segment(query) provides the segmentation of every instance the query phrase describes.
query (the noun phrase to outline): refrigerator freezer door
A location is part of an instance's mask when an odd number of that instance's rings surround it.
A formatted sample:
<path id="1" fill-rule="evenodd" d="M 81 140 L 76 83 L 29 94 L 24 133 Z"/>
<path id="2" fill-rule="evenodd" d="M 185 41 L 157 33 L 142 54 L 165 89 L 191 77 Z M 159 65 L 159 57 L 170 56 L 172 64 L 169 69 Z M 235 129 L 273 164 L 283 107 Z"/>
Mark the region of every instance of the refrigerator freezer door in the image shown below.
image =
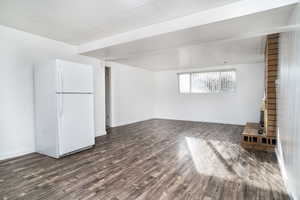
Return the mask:
<path id="1" fill-rule="evenodd" d="M 58 82 L 57 85 L 57 92 L 62 93 L 92 93 L 93 91 L 93 70 L 92 66 L 81 64 L 71 62 L 67 61 L 58 60 L 57 62 L 58 66 L 57 77 Z"/>
<path id="2" fill-rule="evenodd" d="M 94 118 L 93 99 L 93 94 L 57 94 L 58 104 L 58 111 L 59 133 L 59 147 L 60 155 L 66 154 L 91 146 L 95 144 Z"/>

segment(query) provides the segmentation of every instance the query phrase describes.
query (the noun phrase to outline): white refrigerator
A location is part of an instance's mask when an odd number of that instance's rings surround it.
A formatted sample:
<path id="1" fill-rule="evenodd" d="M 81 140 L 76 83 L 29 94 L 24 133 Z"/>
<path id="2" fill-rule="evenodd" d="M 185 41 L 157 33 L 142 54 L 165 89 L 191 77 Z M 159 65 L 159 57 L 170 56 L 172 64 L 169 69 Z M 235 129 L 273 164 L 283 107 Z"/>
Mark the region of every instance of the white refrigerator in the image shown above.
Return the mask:
<path id="1" fill-rule="evenodd" d="M 95 144 L 94 115 L 93 73 L 93 66 L 61 60 L 53 60 L 39 66 L 35 67 L 35 113 L 36 145 L 36 152 L 56 158 L 57 158 L 83 150 L 90 148 Z"/>

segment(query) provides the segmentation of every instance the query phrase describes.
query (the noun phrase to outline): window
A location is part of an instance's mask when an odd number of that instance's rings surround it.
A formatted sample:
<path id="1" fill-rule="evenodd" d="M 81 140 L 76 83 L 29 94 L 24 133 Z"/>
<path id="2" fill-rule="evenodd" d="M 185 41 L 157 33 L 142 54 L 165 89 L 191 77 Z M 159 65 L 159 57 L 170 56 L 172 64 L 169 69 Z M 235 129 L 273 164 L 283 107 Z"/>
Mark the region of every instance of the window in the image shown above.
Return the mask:
<path id="1" fill-rule="evenodd" d="M 202 72 L 198 72 L 180 73 L 178 76 L 179 85 L 179 89 L 180 93 L 211 93 L 230 92 L 234 92 L 236 87 L 236 71 L 234 70 L 225 70 L 223 71 L 216 71 Z"/>
<path id="2" fill-rule="evenodd" d="M 189 93 L 190 91 L 190 74 L 180 74 L 179 77 L 179 83 L 180 93 Z"/>

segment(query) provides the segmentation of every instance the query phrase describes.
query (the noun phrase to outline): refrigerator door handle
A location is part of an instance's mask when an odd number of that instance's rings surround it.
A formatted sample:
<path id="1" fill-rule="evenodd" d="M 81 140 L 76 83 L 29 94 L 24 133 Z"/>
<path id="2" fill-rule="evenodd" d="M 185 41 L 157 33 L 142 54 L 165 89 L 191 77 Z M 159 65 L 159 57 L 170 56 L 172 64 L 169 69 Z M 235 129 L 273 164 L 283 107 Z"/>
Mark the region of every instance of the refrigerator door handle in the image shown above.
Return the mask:
<path id="1" fill-rule="evenodd" d="M 58 92 L 63 92 L 63 85 L 62 72 L 62 68 L 60 67 L 58 67 L 57 71 L 58 85 Z"/>
<path id="2" fill-rule="evenodd" d="M 60 72 L 61 74 L 61 85 L 62 91 L 63 93 L 63 87 L 64 89 L 63 84 L 64 80 L 63 79 L 63 73 L 62 68 Z M 63 114 L 63 94 L 61 94 L 61 117 Z"/>
<path id="3" fill-rule="evenodd" d="M 63 92 L 63 80 L 62 69 L 60 66 L 58 69 L 58 76 L 59 92 Z M 63 113 L 63 94 L 59 94 L 60 107 L 59 114 L 61 117 Z"/>
<path id="4" fill-rule="evenodd" d="M 60 116 L 64 115 L 63 114 L 63 94 L 60 94 Z"/>

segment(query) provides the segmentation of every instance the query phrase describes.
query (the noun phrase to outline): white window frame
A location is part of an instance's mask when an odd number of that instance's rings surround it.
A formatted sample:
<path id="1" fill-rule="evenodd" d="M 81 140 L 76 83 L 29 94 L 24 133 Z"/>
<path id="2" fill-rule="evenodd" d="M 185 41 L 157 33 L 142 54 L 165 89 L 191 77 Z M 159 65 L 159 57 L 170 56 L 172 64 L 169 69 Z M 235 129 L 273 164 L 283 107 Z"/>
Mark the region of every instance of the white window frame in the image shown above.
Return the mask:
<path id="1" fill-rule="evenodd" d="M 191 94 L 191 72 L 184 72 L 180 73 L 177 73 L 177 80 L 178 86 L 178 90 L 180 94 Z M 189 90 L 189 92 L 181 92 L 180 89 L 180 77 L 179 76 L 184 74 L 190 74 L 190 82 L 189 87 L 190 85 Z"/>
<path id="2" fill-rule="evenodd" d="M 199 71 L 183 72 L 177 73 L 178 90 L 179 94 L 185 95 L 186 94 L 212 94 L 229 93 L 234 93 L 236 92 L 237 84 L 237 76 L 236 69 L 232 68 L 232 69 L 212 70 Z M 201 73 L 218 72 L 227 72 L 229 71 L 234 71 L 235 73 L 235 86 L 233 91 L 227 91 L 209 92 L 192 92 L 192 78 L 191 78 L 193 73 Z M 183 74 L 189 74 L 190 76 L 190 82 L 189 87 L 190 85 L 189 92 L 181 92 L 180 89 L 180 78 L 179 76 Z"/>

